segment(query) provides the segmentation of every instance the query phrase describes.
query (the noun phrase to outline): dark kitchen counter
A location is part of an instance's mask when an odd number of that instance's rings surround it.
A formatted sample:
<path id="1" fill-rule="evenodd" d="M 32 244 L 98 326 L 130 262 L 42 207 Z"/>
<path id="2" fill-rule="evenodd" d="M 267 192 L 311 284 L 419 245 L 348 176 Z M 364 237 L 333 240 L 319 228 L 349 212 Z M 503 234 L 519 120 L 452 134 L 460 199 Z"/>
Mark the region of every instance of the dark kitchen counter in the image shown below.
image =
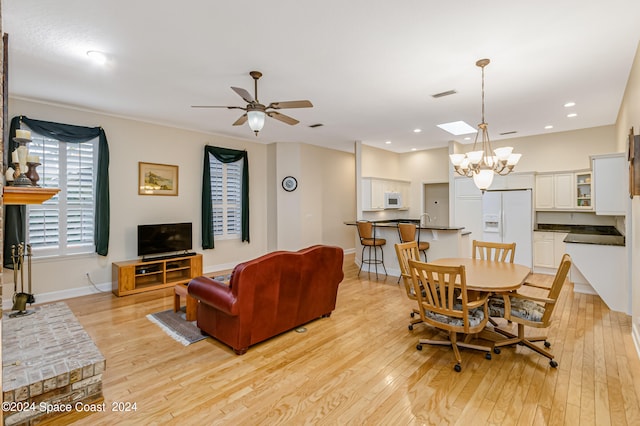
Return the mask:
<path id="1" fill-rule="evenodd" d="M 397 227 L 397 224 L 401 222 L 410 222 L 414 223 L 422 229 L 431 230 L 456 231 L 464 229 L 464 227 L 457 227 L 441 226 L 433 225 L 420 226 L 420 219 L 387 219 L 385 220 L 372 221 L 376 227 L 393 228 Z M 345 222 L 346 225 L 356 225 L 356 221 L 351 221 L 349 222 Z"/>
<path id="2" fill-rule="evenodd" d="M 588 244 L 625 246 L 625 238 L 615 227 L 611 226 L 579 225 L 551 224 L 538 224 L 535 231 L 554 232 L 560 232 L 568 234 L 564 241 L 566 243 Z"/>

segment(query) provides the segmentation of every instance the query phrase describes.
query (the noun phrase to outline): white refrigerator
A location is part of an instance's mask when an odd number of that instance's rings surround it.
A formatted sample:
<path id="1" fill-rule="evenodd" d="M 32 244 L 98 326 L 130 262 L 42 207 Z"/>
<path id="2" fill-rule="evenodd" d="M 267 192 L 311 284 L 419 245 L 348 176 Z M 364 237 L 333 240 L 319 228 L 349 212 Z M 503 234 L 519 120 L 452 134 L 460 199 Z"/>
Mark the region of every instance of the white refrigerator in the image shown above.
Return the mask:
<path id="1" fill-rule="evenodd" d="M 515 258 L 513 262 L 532 267 L 533 210 L 532 205 L 532 192 L 530 188 L 525 190 L 506 190 L 486 191 L 482 197 L 483 231 L 483 240 L 491 242 L 516 242 Z"/>

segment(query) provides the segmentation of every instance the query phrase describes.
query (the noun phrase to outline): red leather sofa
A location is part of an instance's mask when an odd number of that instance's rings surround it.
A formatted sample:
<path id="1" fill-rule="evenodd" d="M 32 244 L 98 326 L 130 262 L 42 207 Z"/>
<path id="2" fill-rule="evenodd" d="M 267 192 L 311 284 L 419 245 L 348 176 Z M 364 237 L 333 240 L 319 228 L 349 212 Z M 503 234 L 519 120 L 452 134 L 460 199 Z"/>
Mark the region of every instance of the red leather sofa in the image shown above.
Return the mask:
<path id="1" fill-rule="evenodd" d="M 197 324 L 201 331 L 228 345 L 238 354 L 243 354 L 253 345 L 318 318 L 330 316 L 335 307 L 338 287 L 343 278 L 343 250 L 338 247 L 317 245 L 295 252 L 277 251 L 237 265 L 234 269 L 228 286 L 218 281 L 202 276 L 191 280 L 188 286 L 189 295 L 199 300 L 197 312 Z"/>

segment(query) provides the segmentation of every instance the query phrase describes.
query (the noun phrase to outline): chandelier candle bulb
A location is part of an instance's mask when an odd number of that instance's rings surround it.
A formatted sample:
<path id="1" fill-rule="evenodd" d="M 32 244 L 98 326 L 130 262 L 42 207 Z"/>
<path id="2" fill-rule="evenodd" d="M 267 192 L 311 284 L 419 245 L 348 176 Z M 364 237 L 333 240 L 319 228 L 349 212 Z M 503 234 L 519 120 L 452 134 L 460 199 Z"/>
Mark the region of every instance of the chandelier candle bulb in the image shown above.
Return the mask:
<path id="1" fill-rule="evenodd" d="M 18 153 L 15 149 L 12 153 L 12 162 L 14 163 L 18 163 L 19 161 Z"/>
<path id="2" fill-rule="evenodd" d="M 35 163 L 39 163 L 39 156 L 35 155 L 30 155 L 28 156 L 27 157 L 27 162 Z"/>
<path id="3" fill-rule="evenodd" d="M 16 132 L 16 138 L 25 139 L 31 139 L 31 133 L 29 130 L 25 130 L 17 129 Z"/>

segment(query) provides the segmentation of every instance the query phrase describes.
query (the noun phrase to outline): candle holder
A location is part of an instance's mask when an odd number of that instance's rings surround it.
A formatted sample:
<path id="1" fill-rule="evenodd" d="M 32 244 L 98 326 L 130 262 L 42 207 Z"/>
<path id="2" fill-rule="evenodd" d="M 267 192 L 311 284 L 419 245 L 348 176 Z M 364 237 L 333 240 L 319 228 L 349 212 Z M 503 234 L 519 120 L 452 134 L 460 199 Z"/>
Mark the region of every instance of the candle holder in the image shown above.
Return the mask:
<path id="1" fill-rule="evenodd" d="M 26 176 L 31 182 L 33 186 L 38 186 L 37 183 L 39 180 L 39 176 L 36 169 L 36 167 L 42 164 L 38 162 L 27 162 L 28 170 L 26 174 Z"/>
<path id="2" fill-rule="evenodd" d="M 13 140 L 19 145 L 15 151 L 18 161 L 16 162 L 14 157 L 14 164 L 16 171 L 17 176 L 13 184 L 15 186 L 34 186 L 30 179 L 26 176 L 25 172 L 27 169 L 27 162 L 28 150 L 27 145 L 32 139 L 14 137 Z"/>
<path id="3" fill-rule="evenodd" d="M 13 186 L 22 187 L 29 187 L 33 186 L 32 182 L 31 181 L 22 170 L 20 167 L 20 163 L 16 162 L 15 164 L 14 162 L 15 169 L 16 171 L 14 175 L 15 177 L 13 184 Z"/>

